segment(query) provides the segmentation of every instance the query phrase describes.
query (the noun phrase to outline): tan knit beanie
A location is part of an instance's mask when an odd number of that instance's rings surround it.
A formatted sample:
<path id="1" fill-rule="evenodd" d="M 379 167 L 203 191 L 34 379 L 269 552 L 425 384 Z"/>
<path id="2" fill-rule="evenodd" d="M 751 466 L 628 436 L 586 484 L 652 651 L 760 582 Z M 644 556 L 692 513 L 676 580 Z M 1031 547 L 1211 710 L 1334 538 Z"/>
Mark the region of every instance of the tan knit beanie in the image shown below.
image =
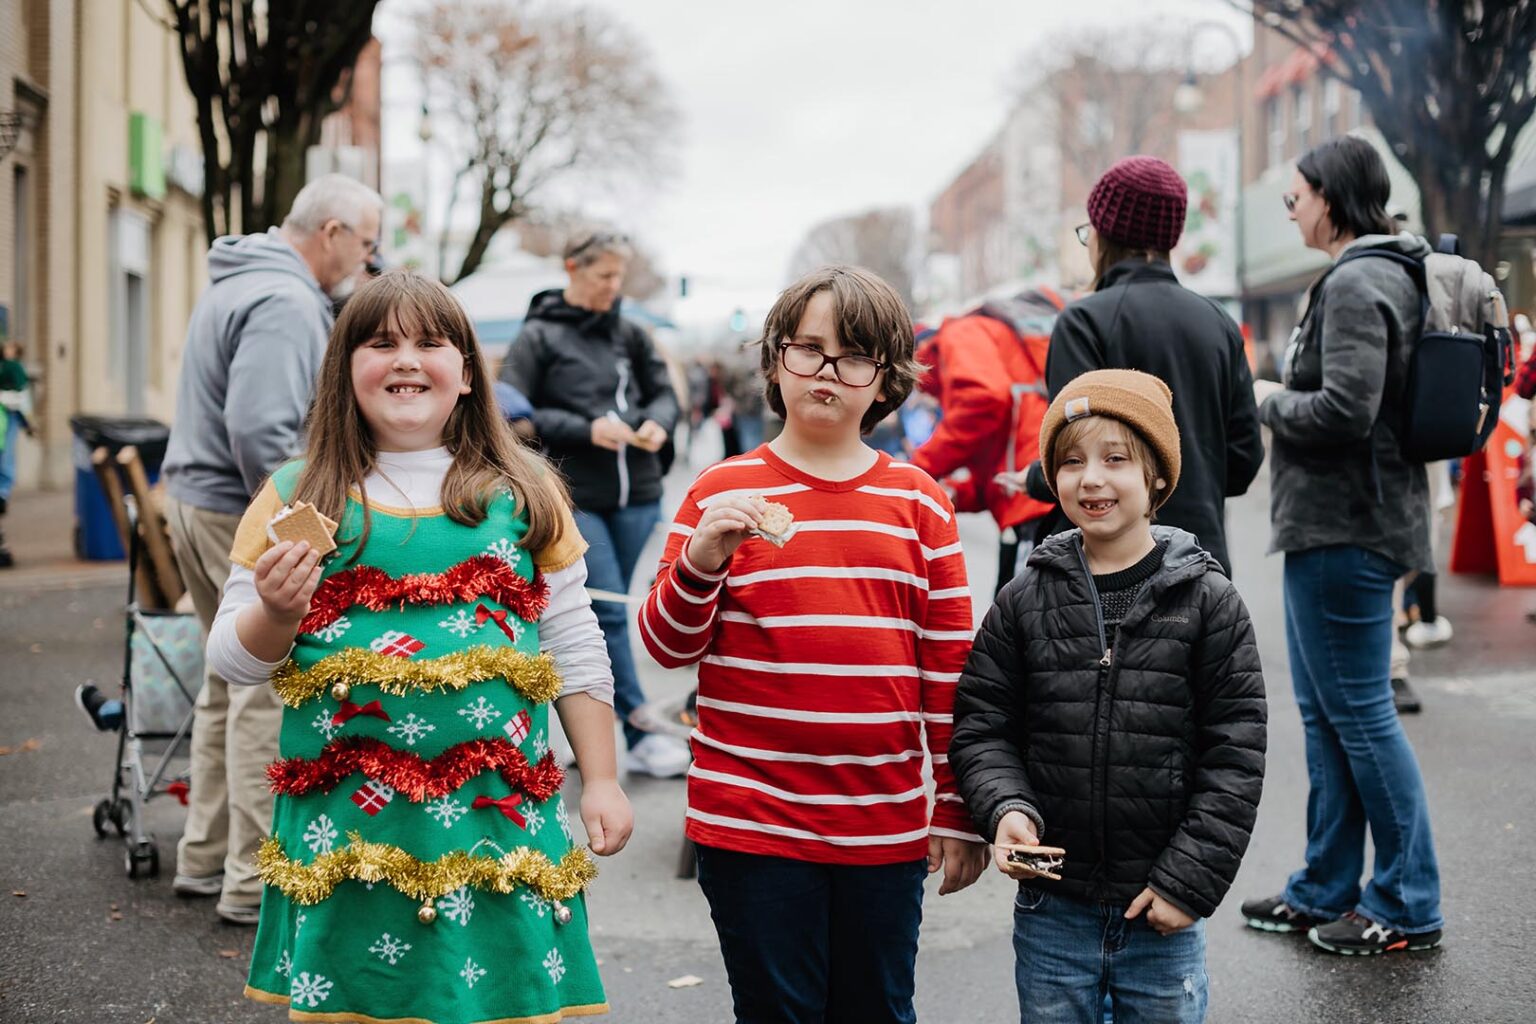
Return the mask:
<path id="1" fill-rule="evenodd" d="M 1167 486 L 1151 495 L 1151 507 L 1155 510 L 1167 500 L 1177 485 L 1181 464 L 1180 435 L 1173 415 L 1171 391 L 1161 378 L 1135 370 L 1108 369 L 1087 372 L 1071 380 L 1052 402 L 1043 420 L 1039 437 L 1039 450 L 1047 483 L 1055 494 L 1056 464 L 1053 448 L 1056 436 L 1067 423 L 1088 416 L 1100 416 L 1118 420 L 1136 432 L 1155 452 L 1159 463 L 1159 474 Z"/>

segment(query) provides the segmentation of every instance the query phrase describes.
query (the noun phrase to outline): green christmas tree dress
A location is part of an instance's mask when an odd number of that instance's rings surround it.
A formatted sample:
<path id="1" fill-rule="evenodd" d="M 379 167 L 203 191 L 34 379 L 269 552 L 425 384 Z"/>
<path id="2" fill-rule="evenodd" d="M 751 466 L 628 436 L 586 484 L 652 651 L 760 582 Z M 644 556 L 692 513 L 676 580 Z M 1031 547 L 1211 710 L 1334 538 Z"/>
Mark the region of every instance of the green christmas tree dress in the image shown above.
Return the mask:
<path id="1" fill-rule="evenodd" d="M 518 545 L 527 528 L 504 493 L 478 528 L 455 523 L 439 510 L 401 510 L 370 504 L 371 533 L 354 563 L 363 510 L 350 499 L 337 534 L 340 549 L 329 559 L 289 661 L 271 679 L 284 704 L 279 760 L 268 769 L 276 796 L 272 835 L 257 857 L 266 886 L 246 994 L 257 1001 L 287 1004 L 291 1020 L 453 1024 L 549 1022 L 608 1011 L 588 937 L 583 888 L 596 872 L 585 850 L 574 845 L 572 823 L 558 791 L 562 774 L 548 747 L 549 704 L 560 688 L 552 660 L 538 653 L 537 621 L 547 598 L 539 572 L 571 565 L 584 548 L 571 521 L 552 551 L 531 553 Z M 298 464 L 278 470 L 247 513 L 237 536 L 233 560 L 251 567 L 267 546 L 266 525 L 297 482 Z"/>

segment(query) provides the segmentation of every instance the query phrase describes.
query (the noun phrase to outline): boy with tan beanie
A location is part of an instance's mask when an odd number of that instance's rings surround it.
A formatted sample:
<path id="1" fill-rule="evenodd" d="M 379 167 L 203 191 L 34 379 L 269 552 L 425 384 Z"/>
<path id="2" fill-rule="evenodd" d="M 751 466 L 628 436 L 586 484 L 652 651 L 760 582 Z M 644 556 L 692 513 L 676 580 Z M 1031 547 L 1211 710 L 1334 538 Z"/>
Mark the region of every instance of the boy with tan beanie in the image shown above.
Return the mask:
<path id="1" fill-rule="evenodd" d="M 1180 480 L 1181 454 L 1171 392 L 1159 378 L 1132 370 L 1100 370 L 1074 378 L 1055 398 L 1041 426 L 1041 457 L 1047 480 L 1076 529 L 1051 538 L 1036 549 L 987 614 L 959 683 L 949 763 L 982 834 L 993 839 L 995 866 L 1021 883 L 1015 909 L 1016 978 L 1023 1021 L 1099 1021 L 1106 995 L 1127 1020 L 1203 1021 L 1207 1004 L 1204 922 L 1224 897 L 1249 842 L 1263 780 L 1266 710 L 1261 669 L 1248 613 L 1234 586 L 1189 533 L 1151 523 Z"/>

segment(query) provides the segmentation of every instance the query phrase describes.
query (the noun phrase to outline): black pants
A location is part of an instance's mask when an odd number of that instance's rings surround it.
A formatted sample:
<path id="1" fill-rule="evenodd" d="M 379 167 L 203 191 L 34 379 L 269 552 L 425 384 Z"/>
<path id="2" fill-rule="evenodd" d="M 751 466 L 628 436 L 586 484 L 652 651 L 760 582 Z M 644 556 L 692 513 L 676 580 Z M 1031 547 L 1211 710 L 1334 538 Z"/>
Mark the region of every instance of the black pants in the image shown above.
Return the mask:
<path id="1" fill-rule="evenodd" d="M 698 877 L 719 936 L 738 1024 L 912 1024 L 916 1019 L 913 1003 L 915 965 L 926 864 L 923 860 L 876 866 L 832 865 L 730 851 L 698 846 Z"/>

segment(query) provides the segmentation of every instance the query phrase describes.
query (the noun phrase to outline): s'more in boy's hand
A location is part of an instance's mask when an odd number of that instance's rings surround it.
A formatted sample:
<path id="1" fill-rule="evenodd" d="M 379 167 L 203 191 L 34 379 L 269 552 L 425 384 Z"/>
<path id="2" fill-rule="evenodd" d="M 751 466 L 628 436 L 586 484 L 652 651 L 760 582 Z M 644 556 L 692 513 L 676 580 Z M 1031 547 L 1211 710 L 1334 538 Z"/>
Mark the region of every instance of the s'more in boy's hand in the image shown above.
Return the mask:
<path id="1" fill-rule="evenodd" d="M 322 556 L 337 550 L 333 537 L 339 524 L 322 515 L 311 503 L 300 501 L 292 506 L 284 506 L 268 523 L 267 534 L 274 543 L 285 541 L 305 541 Z"/>
<path id="2" fill-rule="evenodd" d="M 792 512 L 782 504 L 766 501 L 764 510 L 759 517 L 758 527 L 751 532 L 781 549 L 794 532 L 794 522 Z"/>

